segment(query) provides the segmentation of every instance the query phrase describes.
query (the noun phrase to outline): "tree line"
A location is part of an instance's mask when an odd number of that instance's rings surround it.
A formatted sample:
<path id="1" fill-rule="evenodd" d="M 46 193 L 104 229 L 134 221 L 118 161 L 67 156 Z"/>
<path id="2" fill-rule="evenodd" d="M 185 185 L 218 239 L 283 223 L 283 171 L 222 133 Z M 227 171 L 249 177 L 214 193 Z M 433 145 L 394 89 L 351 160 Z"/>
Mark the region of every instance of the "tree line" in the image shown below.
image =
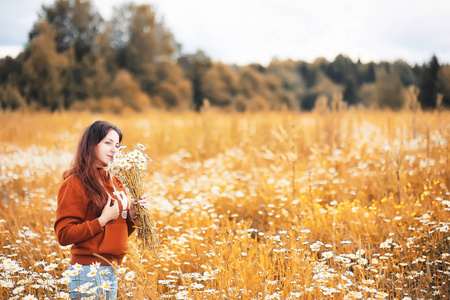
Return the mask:
<path id="1" fill-rule="evenodd" d="M 255 64 L 240 66 L 213 61 L 207 54 L 200 50 L 195 53 L 185 53 L 170 31 L 159 18 L 151 5 L 138 5 L 131 3 L 116 7 L 110 20 L 104 20 L 90 0 L 57 0 L 53 5 L 43 6 L 38 19 L 29 33 L 29 40 L 24 50 L 15 58 L 7 57 L 0 60 L 0 102 L 2 110 L 72 110 L 120 113 L 126 111 L 144 111 L 148 109 L 181 110 L 200 110 L 205 104 L 229 111 L 290 110 L 310 110 L 319 105 L 331 106 L 338 99 L 346 106 L 359 106 L 398 110 L 405 108 L 433 109 L 450 105 L 450 65 L 440 65 L 437 56 L 432 56 L 428 64 L 411 66 L 404 61 L 369 63 L 355 62 L 345 55 L 339 55 L 331 62 L 319 57 L 313 62 L 274 59 L 266 66 Z"/>

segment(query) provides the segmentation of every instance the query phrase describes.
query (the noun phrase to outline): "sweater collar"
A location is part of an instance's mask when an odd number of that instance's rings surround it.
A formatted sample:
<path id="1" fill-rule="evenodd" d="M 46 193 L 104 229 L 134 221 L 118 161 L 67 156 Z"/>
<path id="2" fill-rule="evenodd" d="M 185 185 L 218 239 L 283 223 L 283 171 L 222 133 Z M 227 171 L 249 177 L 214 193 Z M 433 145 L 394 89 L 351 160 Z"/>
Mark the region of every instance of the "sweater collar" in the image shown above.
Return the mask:
<path id="1" fill-rule="evenodd" d="M 111 179 L 110 178 L 110 173 L 105 170 L 101 168 L 97 168 L 97 172 L 100 179 L 101 178 L 103 181 Z"/>

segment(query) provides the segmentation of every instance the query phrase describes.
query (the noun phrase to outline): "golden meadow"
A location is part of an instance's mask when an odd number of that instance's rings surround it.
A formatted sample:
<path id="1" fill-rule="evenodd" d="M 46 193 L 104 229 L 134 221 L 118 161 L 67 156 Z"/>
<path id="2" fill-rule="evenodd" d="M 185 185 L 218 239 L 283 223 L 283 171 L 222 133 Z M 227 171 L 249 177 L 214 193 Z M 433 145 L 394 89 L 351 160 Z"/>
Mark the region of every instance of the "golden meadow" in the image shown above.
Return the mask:
<path id="1" fill-rule="evenodd" d="M 315 113 L 268 112 L 245 114 L 205 111 L 200 114 L 152 112 L 127 116 L 66 113 L 0 113 L 0 198 L 0 299 L 63 299 L 68 297 L 66 289 L 69 248 L 59 246 L 55 239 L 53 225 L 57 191 L 62 180 L 62 172 L 69 166 L 82 130 L 94 120 L 105 119 L 118 125 L 124 132 L 124 144 L 133 150 L 139 142 L 144 144 L 153 162 L 144 179 L 146 192 L 151 196 L 150 214 L 157 225 L 161 245 L 158 249 L 142 251 L 135 234 L 130 238 L 130 251 L 124 264 L 119 267 L 119 299 L 447 299 L 450 294 L 450 195 L 449 190 L 450 112 L 369 112 L 355 111 Z"/>

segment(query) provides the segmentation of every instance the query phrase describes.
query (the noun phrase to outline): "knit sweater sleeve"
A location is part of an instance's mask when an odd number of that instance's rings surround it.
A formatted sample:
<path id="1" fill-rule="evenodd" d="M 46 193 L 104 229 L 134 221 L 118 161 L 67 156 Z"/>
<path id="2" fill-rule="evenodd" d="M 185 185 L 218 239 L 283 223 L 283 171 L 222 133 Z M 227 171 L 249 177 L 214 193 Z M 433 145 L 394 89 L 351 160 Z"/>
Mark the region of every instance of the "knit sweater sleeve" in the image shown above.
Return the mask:
<path id="1" fill-rule="evenodd" d="M 85 198 L 80 186 L 77 183 L 72 177 L 67 178 L 60 188 L 58 195 L 58 204 L 56 212 L 56 219 L 54 224 L 54 228 L 58 242 L 63 246 L 82 242 L 90 238 L 103 231 L 103 229 L 100 224 L 98 218 L 91 220 L 86 220 L 86 214 L 89 202 Z"/>

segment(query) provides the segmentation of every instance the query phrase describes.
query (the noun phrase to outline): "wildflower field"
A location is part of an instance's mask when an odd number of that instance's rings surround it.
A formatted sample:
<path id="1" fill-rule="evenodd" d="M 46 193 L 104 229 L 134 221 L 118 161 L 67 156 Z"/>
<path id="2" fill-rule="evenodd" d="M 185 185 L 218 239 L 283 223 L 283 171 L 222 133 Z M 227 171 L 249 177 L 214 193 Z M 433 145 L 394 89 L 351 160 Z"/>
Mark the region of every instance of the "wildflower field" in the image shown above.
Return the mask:
<path id="1" fill-rule="evenodd" d="M 62 172 L 69 167 L 82 130 L 95 120 L 102 119 L 117 124 L 124 132 L 123 145 L 133 148 L 140 142 L 147 147 L 146 152 L 153 160 L 144 179 L 146 193 L 150 195 L 150 214 L 158 229 L 160 247 L 143 251 L 135 234 L 130 239 L 130 249 L 125 261 L 117 270 L 119 274 L 119 299 L 446 299 L 450 297 L 450 192 L 450 112 L 372 112 L 356 111 L 313 113 L 270 112 L 243 114 L 207 111 L 200 113 L 150 113 L 125 116 L 69 113 L 0 113 L 0 299 L 68 299 L 66 287 L 72 275 L 68 270 L 69 248 L 59 246 L 54 236 L 53 227 L 57 191 L 62 181 Z M 83 289 L 109 288 L 84 286 Z"/>

